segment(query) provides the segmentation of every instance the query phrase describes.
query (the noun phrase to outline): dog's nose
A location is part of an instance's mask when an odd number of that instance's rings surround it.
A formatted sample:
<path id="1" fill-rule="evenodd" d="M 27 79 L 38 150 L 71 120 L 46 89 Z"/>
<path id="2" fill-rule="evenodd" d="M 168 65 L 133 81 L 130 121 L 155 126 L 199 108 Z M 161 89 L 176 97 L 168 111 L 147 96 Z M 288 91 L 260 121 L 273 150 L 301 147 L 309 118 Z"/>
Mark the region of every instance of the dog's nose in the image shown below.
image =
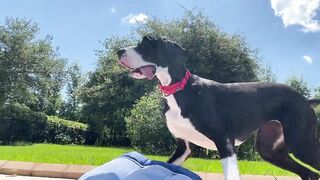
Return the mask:
<path id="1" fill-rule="evenodd" d="M 117 53 L 119 59 L 121 59 L 122 55 L 124 54 L 126 50 L 124 49 L 120 49 Z"/>

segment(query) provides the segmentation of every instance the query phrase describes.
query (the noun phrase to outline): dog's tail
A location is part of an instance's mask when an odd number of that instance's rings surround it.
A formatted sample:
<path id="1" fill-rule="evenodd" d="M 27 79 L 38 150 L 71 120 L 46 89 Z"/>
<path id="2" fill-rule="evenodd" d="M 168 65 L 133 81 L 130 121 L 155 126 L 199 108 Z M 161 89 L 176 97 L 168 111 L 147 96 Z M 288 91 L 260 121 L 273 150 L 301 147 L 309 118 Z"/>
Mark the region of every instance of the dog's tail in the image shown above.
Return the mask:
<path id="1" fill-rule="evenodd" d="M 315 107 L 320 104 L 320 99 L 309 99 L 307 100 L 311 107 Z"/>

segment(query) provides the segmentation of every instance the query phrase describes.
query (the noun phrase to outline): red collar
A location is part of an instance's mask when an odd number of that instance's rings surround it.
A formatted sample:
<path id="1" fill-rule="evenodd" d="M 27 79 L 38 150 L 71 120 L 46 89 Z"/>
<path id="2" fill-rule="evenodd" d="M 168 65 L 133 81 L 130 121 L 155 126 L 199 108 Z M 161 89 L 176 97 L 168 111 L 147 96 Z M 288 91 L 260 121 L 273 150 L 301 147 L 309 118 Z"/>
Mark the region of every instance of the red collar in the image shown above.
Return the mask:
<path id="1" fill-rule="evenodd" d="M 186 72 L 186 73 L 184 77 L 181 81 L 178 82 L 168 86 L 164 86 L 160 84 L 159 85 L 161 92 L 166 96 L 168 96 L 177 92 L 184 89 L 185 85 L 186 85 L 189 78 L 190 78 L 191 74 L 187 69 Z"/>

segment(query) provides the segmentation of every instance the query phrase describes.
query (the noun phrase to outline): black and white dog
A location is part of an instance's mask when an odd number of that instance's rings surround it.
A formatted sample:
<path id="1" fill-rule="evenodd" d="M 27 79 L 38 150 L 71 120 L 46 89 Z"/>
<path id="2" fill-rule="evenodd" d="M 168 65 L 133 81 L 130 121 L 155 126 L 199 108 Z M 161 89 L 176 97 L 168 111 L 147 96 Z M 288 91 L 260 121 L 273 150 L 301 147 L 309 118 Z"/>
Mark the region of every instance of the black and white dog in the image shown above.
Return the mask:
<path id="1" fill-rule="evenodd" d="M 240 178 L 235 151 L 235 147 L 257 131 L 257 150 L 264 159 L 277 166 L 295 173 L 303 179 L 318 179 L 320 175 L 296 163 L 288 154 L 292 153 L 297 158 L 320 171 L 320 147 L 316 132 L 316 117 L 310 103 L 319 103 L 319 101 L 308 101 L 297 92 L 287 86 L 279 84 L 263 83 L 220 83 L 193 75 L 186 69 L 184 63 L 186 59 L 185 50 L 176 43 L 165 39 L 146 36 L 138 46 L 125 48 L 118 51 L 119 61 L 125 67 L 131 70 L 130 74 L 133 78 L 140 79 L 146 78 L 150 80 L 156 77 L 159 81 L 161 90 L 165 95 L 166 102 L 164 112 L 168 128 L 177 141 L 177 148 L 168 162 L 180 165 L 190 153 L 189 142 L 208 149 L 218 150 L 222 161 L 225 179 L 236 180 Z"/>

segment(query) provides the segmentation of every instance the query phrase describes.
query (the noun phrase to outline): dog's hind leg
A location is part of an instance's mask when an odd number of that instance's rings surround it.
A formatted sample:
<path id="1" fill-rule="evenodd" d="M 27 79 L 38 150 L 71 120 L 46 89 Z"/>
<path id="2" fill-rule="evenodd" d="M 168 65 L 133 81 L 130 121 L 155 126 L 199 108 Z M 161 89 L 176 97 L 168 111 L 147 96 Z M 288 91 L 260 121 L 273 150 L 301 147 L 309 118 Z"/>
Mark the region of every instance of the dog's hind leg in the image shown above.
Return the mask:
<path id="1" fill-rule="evenodd" d="M 294 156 L 303 162 L 311 166 L 317 170 L 320 171 L 320 150 L 319 143 L 318 143 L 314 140 L 309 139 L 305 139 L 303 145 L 302 145 L 295 149 L 293 151 Z"/>
<path id="2" fill-rule="evenodd" d="M 183 139 L 177 138 L 176 141 L 177 141 L 177 145 L 176 149 L 170 158 L 167 162 L 170 163 L 178 165 L 180 165 L 186 160 L 188 156 L 191 152 L 191 151 L 189 147 L 189 142 Z"/>
<path id="3" fill-rule="evenodd" d="M 298 175 L 303 179 L 308 180 L 312 179 L 313 180 L 318 180 L 319 175 L 306 168 L 295 161 L 290 157 L 285 142 L 281 123 L 277 121 L 271 121 L 260 127 L 258 132 L 256 145 L 259 153 L 263 159 L 279 167 L 290 171 Z"/>
<path id="4" fill-rule="evenodd" d="M 320 171 L 320 148 L 319 144 L 316 139 L 308 137 L 300 141 L 303 141 L 303 144 L 298 144 L 300 145 L 296 148 L 292 150 L 294 156 L 303 162 L 311 166 L 317 170 Z"/>
<path id="5" fill-rule="evenodd" d="M 286 128 L 284 127 L 284 134 L 291 134 L 286 138 L 286 142 L 288 139 L 287 145 L 290 149 L 290 152 L 292 152 L 296 158 L 307 164 L 320 171 L 320 147 L 317 136 L 316 131 L 317 124 L 317 119 L 315 114 L 313 110 L 309 107 L 301 110 L 305 113 L 299 113 L 294 115 L 292 118 L 296 118 L 294 122 L 303 122 L 299 126 L 293 127 L 295 126 L 290 126 Z M 300 114 L 304 116 L 299 117 Z M 290 124 L 293 119 L 289 122 Z"/>

